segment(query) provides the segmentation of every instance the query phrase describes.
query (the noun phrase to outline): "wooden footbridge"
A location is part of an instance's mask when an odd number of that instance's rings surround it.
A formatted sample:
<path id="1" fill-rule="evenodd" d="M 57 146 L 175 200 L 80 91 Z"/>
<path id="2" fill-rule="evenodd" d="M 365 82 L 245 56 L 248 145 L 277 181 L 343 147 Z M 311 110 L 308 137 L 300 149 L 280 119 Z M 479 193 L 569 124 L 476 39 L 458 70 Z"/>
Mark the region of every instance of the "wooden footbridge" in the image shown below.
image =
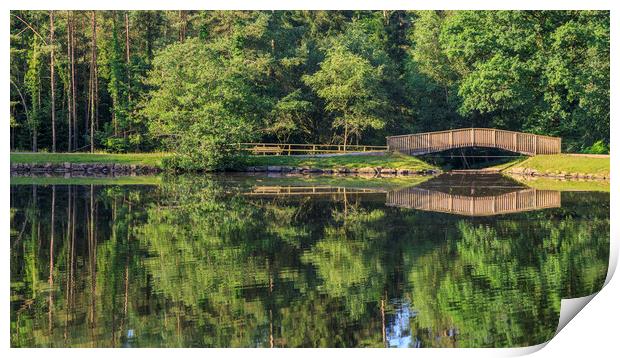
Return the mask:
<path id="1" fill-rule="evenodd" d="M 557 154 L 561 152 L 561 138 L 488 128 L 465 128 L 441 131 L 392 136 L 387 136 L 387 146 L 328 144 L 300 144 L 278 143 L 236 143 L 237 149 L 246 151 L 256 155 L 312 155 L 366 153 L 381 154 L 386 151 L 394 151 L 410 155 L 421 155 L 453 149 L 473 147 L 497 148 L 527 155 L 546 154 Z"/>
<path id="2" fill-rule="evenodd" d="M 530 188 L 494 196 L 472 196 L 456 195 L 414 187 L 387 192 L 386 206 L 409 208 L 419 210 L 429 211 L 471 216 L 487 216 L 561 207 L 561 195 L 559 191 L 549 190 L 539 190 Z"/>
<path id="3" fill-rule="evenodd" d="M 387 137 L 388 150 L 411 155 L 421 155 L 453 149 L 471 147 L 497 148 L 527 155 L 546 154 L 557 154 L 561 152 L 561 138 L 518 132 L 487 128 L 466 128 L 442 131 L 393 136 Z"/>

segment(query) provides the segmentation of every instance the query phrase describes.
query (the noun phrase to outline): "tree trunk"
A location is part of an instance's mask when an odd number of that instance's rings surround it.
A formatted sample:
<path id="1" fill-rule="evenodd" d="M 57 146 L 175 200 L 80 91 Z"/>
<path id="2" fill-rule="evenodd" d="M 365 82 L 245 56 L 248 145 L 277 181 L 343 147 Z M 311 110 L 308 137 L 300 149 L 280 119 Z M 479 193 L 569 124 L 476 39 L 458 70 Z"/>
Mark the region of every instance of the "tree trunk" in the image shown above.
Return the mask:
<path id="1" fill-rule="evenodd" d="M 72 99 L 72 107 L 73 133 L 73 149 L 77 151 L 77 139 L 78 135 L 77 116 L 77 106 L 76 95 L 77 89 L 75 67 L 75 20 L 72 12 L 71 15 L 71 24 L 70 28 L 71 40 L 71 54 L 70 58 L 71 72 Z"/>
<path id="2" fill-rule="evenodd" d="M 92 154 L 95 148 L 94 145 L 94 137 L 95 127 L 97 120 L 97 94 L 98 90 L 97 81 L 97 49 L 96 26 L 96 12 L 91 10 L 92 40 L 92 46 L 91 69 L 91 99 L 90 122 L 90 150 Z"/>
<path id="3" fill-rule="evenodd" d="M 347 148 L 346 150 L 348 139 L 348 124 L 345 119 L 344 141 L 344 151 L 346 152 Z"/>
<path id="4" fill-rule="evenodd" d="M 67 106 L 68 136 L 68 152 L 72 151 L 72 101 L 72 86 L 71 63 L 71 24 L 70 13 L 71 12 L 67 11 L 67 59 L 68 67 L 67 65 L 68 77 L 69 83 L 67 87 Z"/>
<path id="5" fill-rule="evenodd" d="M 55 80 L 54 57 L 54 11 L 50 9 L 50 44 L 51 48 L 50 59 L 50 63 L 51 99 L 51 114 L 52 136 L 52 152 L 56 152 L 56 139 L 55 116 Z"/>
<path id="6" fill-rule="evenodd" d="M 126 54 L 126 69 L 127 75 L 128 101 L 131 102 L 131 82 L 130 61 L 130 57 L 129 26 L 128 11 L 125 11 L 125 28 L 126 36 L 125 40 Z"/>
<path id="7" fill-rule="evenodd" d="M 179 10 L 180 23 L 179 24 L 179 40 L 181 43 L 185 41 L 186 36 L 187 20 L 187 11 L 183 10 Z"/>

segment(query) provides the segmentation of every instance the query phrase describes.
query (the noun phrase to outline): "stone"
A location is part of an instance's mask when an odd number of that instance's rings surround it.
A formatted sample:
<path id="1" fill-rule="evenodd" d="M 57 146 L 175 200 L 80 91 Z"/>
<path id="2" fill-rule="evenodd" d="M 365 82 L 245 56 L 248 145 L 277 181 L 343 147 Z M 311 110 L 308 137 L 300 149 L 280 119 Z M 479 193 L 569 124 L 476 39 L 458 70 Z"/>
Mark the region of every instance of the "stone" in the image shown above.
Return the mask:
<path id="1" fill-rule="evenodd" d="M 282 171 L 282 167 L 280 166 L 268 166 L 267 169 L 268 172 L 280 172 Z"/>
<path id="2" fill-rule="evenodd" d="M 376 172 L 375 168 L 369 167 L 362 167 L 364 168 L 360 168 L 356 171 L 359 173 L 365 174 L 374 173 L 372 174 L 376 173 Z"/>
<path id="3" fill-rule="evenodd" d="M 398 175 L 408 175 L 410 171 L 407 169 L 398 169 L 397 172 Z"/>
<path id="4" fill-rule="evenodd" d="M 384 175 L 385 174 L 395 174 L 397 173 L 396 169 L 387 168 L 383 168 L 380 170 L 380 174 Z"/>

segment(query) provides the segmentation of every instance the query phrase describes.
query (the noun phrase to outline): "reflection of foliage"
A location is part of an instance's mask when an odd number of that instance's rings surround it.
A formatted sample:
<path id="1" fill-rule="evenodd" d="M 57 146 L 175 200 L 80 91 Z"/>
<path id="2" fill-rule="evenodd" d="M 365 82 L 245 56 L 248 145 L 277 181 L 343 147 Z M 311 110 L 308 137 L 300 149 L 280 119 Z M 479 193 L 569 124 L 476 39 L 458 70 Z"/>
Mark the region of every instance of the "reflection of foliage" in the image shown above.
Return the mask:
<path id="1" fill-rule="evenodd" d="M 459 221 L 457 227 L 461 240 L 449 245 L 444 253 L 450 256 L 449 260 L 442 260 L 438 251 L 420 258 L 411 273 L 410 279 L 417 288 L 414 292 L 413 300 L 420 312 L 417 323 L 422 327 L 429 327 L 436 331 L 456 327 L 462 332 L 461 345 L 474 347 L 503 345 L 508 346 L 538 344 L 551 338 L 555 330 L 562 298 L 587 295 L 601 288 L 606 274 L 608 242 L 609 237 L 604 234 L 609 224 L 607 219 L 581 221 L 568 217 L 563 220 L 540 220 L 523 222 L 501 221 L 494 227 L 475 225 L 465 220 Z M 526 322 L 538 322 L 534 326 Z"/>
<path id="2" fill-rule="evenodd" d="M 408 302 L 415 314 L 410 320 L 412 335 L 425 346 L 511 346 L 540 343 L 555 332 L 561 298 L 582 296 L 600 289 L 605 277 L 609 243 L 608 193 L 563 193 L 563 208 L 483 219 L 475 219 L 384 207 L 382 203 L 355 196 L 325 199 L 250 199 L 242 197 L 232 185 L 208 178 L 178 178 L 159 187 L 56 186 L 55 224 L 50 223 L 51 187 L 12 186 L 11 255 L 11 345 L 16 346 L 234 346 L 383 346 L 382 317 L 388 327 L 395 318 L 393 302 Z M 51 265 L 54 280 L 50 290 L 48 280 Z M 52 249 L 49 235 L 52 229 L 56 234 Z"/>

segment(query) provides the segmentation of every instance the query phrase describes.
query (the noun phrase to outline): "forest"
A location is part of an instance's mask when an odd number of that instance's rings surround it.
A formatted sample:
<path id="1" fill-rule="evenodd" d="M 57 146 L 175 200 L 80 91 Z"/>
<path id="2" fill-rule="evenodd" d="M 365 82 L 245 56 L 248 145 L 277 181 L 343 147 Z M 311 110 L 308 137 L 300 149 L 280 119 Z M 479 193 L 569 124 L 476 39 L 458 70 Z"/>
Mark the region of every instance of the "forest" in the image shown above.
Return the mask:
<path id="1" fill-rule="evenodd" d="M 176 165 L 216 167 L 235 158 L 233 143 L 250 142 L 385 144 L 384 136 L 463 127 L 490 127 L 563 137 L 563 151 L 608 153 L 610 138 L 610 11 L 129 11 L 16 11 L 10 13 L 10 109 L 11 151 L 78 152 L 176 152 Z"/>

